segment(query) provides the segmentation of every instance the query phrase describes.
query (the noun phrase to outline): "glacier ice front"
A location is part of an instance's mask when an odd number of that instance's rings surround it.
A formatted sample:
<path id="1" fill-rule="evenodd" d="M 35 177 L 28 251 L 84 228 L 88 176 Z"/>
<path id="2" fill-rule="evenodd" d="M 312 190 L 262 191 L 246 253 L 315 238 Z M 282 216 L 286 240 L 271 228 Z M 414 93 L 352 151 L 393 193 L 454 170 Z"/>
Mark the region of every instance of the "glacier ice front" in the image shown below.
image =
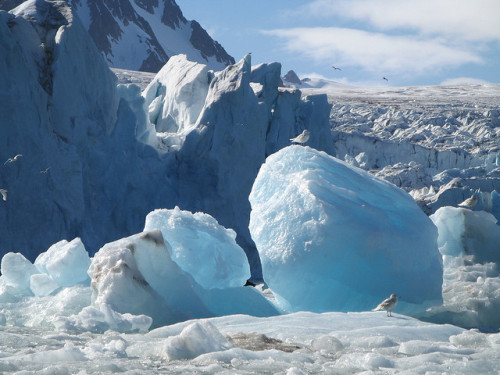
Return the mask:
<path id="1" fill-rule="evenodd" d="M 438 241 L 439 250 L 443 255 L 443 306 L 435 306 L 427 312 L 427 320 L 439 323 L 450 323 L 464 327 L 480 327 L 486 331 L 497 330 L 500 326 L 500 273 L 499 267 L 500 261 L 500 228 L 495 217 L 490 213 L 483 211 L 473 211 L 467 208 L 441 207 L 430 217 L 439 230 Z"/>
<path id="2" fill-rule="evenodd" d="M 392 293 L 402 296 L 398 311 L 408 311 L 441 301 L 442 261 L 437 245 L 437 231 L 431 220 L 421 211 L 409 195 L 393 185 L 315 149 L 301 146 L 289 146 L 268 157 L 258 174 L 250 196 L 252 208 L 250 230 L 262 260 L 264 277 L 283 308 L 294 311 L 307 310 L 318 312 L 337 310 L 344 311 L 370 310 Z"/>

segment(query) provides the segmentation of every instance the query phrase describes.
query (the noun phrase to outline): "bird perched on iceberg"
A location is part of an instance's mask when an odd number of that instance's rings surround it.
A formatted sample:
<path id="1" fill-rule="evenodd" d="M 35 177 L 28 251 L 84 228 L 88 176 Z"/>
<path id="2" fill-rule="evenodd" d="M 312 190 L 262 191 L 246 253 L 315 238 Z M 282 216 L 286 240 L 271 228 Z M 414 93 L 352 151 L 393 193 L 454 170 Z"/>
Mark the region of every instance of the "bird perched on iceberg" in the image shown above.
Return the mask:
<path id="1" fill-rule="evenodd" d="M 7 161 L 3 164 L 6 165 L 8 163 L 12 163 L 16 161 L 21 157 L 23 156 L 22 154 L 18 154 L 16 155 L 12 158 L 7 159 Z"/>
<path id="2" fill-rule="evenodd" d="M 5 189 L 0 189 L 0 193 L 2 196 L 4 201 L 8 200 L 7 199 L 7 192 L 9 192 Z"/>
<path id="3" fill-rule="evenodd" d="M 309 139 L 310 135 L 310 131 L 306 129 L 302 131 L 303 132 L 294 138 L 292 138 L 289 140 L 293 143 L 302 144 L 306 143 Z"/>
<path id="4" fill-rule="evenodd" d="M 478 201 L 478 197 L 474 194 L 473 195 L 465 200 L 459 204 L 458 205 L 458 206 L 467 208 L 471 208 L 475 206 L 476 205 Z"/>
<path id="5" fill-rule="evenodd" d="M 392 316 L 391 310 L 397 305 L 398 299 L 399 298 L 401 298 L 395 294 L 391 294 L 390 297 L 381 302 L 376 308 L 371 311 L 386 310 L 387 314 L 387 316 Z"/>

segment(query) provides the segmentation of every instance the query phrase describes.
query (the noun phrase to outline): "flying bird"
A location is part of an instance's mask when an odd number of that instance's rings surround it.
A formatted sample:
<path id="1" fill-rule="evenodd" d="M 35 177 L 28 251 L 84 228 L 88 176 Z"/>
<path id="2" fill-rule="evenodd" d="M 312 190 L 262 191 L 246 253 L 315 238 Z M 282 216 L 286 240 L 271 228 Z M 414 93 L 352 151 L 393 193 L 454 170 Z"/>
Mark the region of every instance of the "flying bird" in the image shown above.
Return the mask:
<path id="1" fill-rule="evenodd" d="M 333 66 L 331 67 L 335 70 L 343 71 L 341 70 L 343 69 Z"/>
<path id="2" fill-rule="evenodd" d="M 382 79 L 388 82 L 388 80 L 385 76 L 383 77 L 382 78 Z"/>
<path id="3" fill-rule="evenodd" d="M 5 189 L 0 189 L 0 193 L 2 196 L 4 201 L 7 201 L 7 192 L 9 192 Z"/>
<path id="4" fill-rule="evenodd" d="M 44 170 L 40 171 L 41 174 L 44 174 L 48 173 L 48 172 L 50 168 L 49 166 L 48 168 L 47 168 Z"/>
<path id="5" fill-rule="evenodd" d="M 302 144 L 306 143 L 309 139 L 310 135 L 310 131 L 306 129 L 302 131 L 303 132 L 294 138 L 292 138 L 289 140 L 293 143 Z"/>
<path id="6" fill-rule="evenodd" d="M 23 156 L 22 154 L 18 154 L 13 157 L 14 158 L 10 158 L 3 164 L 6 165 L 8 163 L 12 163 L 16 161 L 21 157 Z"/>
<path id="7" fill-rule="evenodd" d="M 473 195 L 465 200 L 459 204 L 458 205 L 458 206 L 467 208 L 471 208 L 475 206 L 476 205 L 478 201 L 478 197 L 474 194 Z"/>
<path id="8" fill-rule="evenodd" d="M 387 316 L 392 316 L 391 310 L 397 305 L 398 299 L 399 298 L 401 298 L 395 294 L 391 294 L 390 297 L 381 302 L 376 308 L 371 311 L 386 310 L 387 314 Z"/>

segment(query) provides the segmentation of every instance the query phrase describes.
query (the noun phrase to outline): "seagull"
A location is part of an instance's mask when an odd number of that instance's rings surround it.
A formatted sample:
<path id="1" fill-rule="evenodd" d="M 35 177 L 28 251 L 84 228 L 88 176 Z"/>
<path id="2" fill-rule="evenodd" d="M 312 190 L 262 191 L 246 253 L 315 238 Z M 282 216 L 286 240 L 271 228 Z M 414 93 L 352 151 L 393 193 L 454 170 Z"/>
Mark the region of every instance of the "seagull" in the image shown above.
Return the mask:
<path id="1" fill-rule="evenodd" d="M 47 168 L 44 170 L 40 171 L 41 174 L 44 174 L 48 173 L 48 172 L 50 168 L 49 166 L 48 168 Z"/>
<path id="2" fill-rule="evenodd" d="M 371 311 L 386 310 L 387 314 L 387 316 L 392 316 L 391 310 L 397 305 L 398 299 L 402 297 L 396 295 L 397 294 L 391 294 L 390 297 L 381 302 L 376 308 Z"/>
<path id="3" fill-rule="evenodd" d="M 22 154 L 18 154 L 13 157 L 14 158 L 10 158 L 3 164 L 6 165 L 7 163 L 11 163 L 17 161 L 20 157 L 24 156 Z"/>
<path id="4" fill-rule="evenodd" d="M 293 143 L 303 144 L 307 142 L 309 139 L 310 135 L 310 131 L 306 129 L 302 131 L 303 132 L 294 138 L 292 138 L 289 140 Z"/>
<path id="5" fill-rule="evenodd" d="M 388 80 L 385 76 L 383 77 L 382 78 L 382 79 L 388 82 Z"/>
<path id="6" fill-rule="evenodd" d="M 331 67 L 335 70 L 337 70 L 341 71 L 343 70 L 337 67 L 333 66 Z"/>
<path id="7" fill-rule="evenodd" d="M 476 205 L 478 201 L 478 197 L 477 196 L 473 194 L 473 195 L 462 202 L 463 203 L 458 204 L 458 206 L 467 208 L 471 208 L 475 206 Z"/>
<path id="8" fill-rule="evenodd" d="M 5 189 L 0 189 L 0 193 L 2 196 L 4 201 L 7 201 L 7 192 L 9 192 Z"/>

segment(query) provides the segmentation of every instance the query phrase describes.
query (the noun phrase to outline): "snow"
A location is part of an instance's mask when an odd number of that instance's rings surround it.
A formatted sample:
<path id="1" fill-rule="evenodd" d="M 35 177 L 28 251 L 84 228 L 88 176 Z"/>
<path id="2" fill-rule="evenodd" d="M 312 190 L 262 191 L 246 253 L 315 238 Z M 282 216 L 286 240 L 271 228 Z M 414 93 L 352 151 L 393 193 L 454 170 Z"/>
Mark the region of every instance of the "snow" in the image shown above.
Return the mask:
<path id="1" fill-rule="evenodd" d="M 422 305 L 439 303 L 441 298 L 442 272 L 441 256 L 436 245 L 437 230 L 408 194 L 390 184 L 324 153 L 305 146 L 289 146 L 268 157 L 259 172 L 250 195 L 251 208 L 250 231 L 259 251 L 266 281 L 284 309 L 291 311 L 361 311 L 371 309 L 392 293 L 400 294 L 408 312 L 411 304 Z"/>

